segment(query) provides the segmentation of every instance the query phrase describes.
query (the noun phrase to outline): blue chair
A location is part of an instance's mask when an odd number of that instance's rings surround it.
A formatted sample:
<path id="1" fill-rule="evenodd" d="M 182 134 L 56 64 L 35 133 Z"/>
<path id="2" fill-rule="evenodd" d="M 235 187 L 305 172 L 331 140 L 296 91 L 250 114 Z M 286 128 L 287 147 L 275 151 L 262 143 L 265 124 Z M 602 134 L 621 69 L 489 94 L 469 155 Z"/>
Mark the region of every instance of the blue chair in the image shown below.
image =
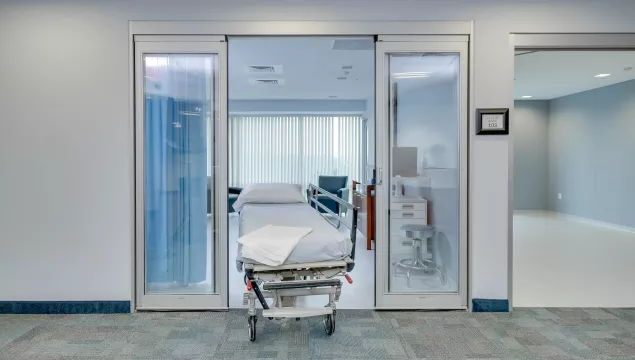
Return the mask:
<path id="1" fill-rule="evenodd" d="M 319 176 L 317 186 L 338 197 L 348 202 L 349 193 L 349 189 L 347 188 L 348 176 Z M 335 200 L 331 199 L 324 195 L 317 195 L 317 201 L 336 214 L 340 214 L 340 209 L 339 205 Z M 316 204 L 310 204 L 323 213 L 327 212 Z M 307 190 L 307 197 L 310 196 L 309 190 Z M 343 212 L 347 212 L 345 208 Z"/>

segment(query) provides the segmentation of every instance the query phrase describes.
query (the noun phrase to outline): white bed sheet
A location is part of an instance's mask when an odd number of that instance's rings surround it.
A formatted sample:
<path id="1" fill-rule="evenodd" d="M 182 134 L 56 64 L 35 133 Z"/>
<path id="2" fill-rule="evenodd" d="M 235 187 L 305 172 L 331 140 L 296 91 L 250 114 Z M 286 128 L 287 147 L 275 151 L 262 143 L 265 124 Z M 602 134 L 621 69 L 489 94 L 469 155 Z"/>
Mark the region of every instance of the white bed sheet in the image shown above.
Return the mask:
<path id="1" fill-rule="evenodd" d="M 340 231 L 334 227 L 315 210 L 306 203 L 296 203 L 292 204 L 245 204 L 239 215 L 239 237 L 268 225 L 299 227 L 304 227 L 313 229 L 311 233 L 301 239 L 283 264 L 292 264 L 323 261 L 340 260 L 346 258 L 351 253 L 352 243 L 348 234 Z M 242 262 L 259 263 L 250 259 L 242 259 L 241 254 L 241 245 L 238 243 L 237 265 L 242 268 Z"/>

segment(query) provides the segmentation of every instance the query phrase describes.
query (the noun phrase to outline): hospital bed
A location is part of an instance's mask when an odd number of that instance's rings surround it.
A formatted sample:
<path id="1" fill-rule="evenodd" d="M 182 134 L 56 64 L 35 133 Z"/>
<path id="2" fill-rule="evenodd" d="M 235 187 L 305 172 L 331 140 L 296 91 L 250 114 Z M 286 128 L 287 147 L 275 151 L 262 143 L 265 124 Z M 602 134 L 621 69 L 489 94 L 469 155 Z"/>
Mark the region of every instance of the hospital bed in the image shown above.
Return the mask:
<path id="1" fill-rule="evenodd" d="M 311 232 L 300 240 L 284 263 L 278 266 L 268 266 L 242 257 L 240 243 L 236 261 L 238 271 L 244 271 L 244 280 L 248 290 L 244 294 L 243 303 L 248 309 L 248 324 L 250 341 L 256 341 L 256 325 L 258 318 L 256 302 L 262 307 L 262 316 L 270 319 L 303 318 L 317 316 L 322 316 L 326 334 L 331 335 L 335 332 L 336 303 L 340 297 L 342 285 L 341 277 L 352 283 L 349 273 L 354 269 L 355 250 L 357 227 L 357 208 L 345 201 L 316 186 L 311 183 L 307 201 L 302 194 L 302 202 L 290 200 L 284 196 L 276 198 L 275 191 L 262 192 L 267 199 L 249 199 L 249 186 L 243 191 L 236 204 L 239 215 L 239 237 L 268 225 L 312 228 Z M 296 301 L 299 296 L 328 295 L 328 302 L 323 308 L 302 308 L 296 306 Z M 339 203 L 339 210 L 337 214 L 319 202 L 318 198 L 328 197 Z M 324 211 L 319 213 L 318 208 Z"/>

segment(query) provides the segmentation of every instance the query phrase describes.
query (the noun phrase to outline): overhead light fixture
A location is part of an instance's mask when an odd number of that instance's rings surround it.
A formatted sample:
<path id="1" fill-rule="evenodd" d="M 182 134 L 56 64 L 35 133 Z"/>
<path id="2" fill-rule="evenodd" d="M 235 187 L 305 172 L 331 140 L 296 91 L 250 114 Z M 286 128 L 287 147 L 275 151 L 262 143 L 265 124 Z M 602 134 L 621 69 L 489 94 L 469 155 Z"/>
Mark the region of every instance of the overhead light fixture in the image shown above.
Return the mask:
<path id="1" fill-rule="evenodd" d="M 607 74 L 601 73 L 603 74 L 598 74 L 594 76 L 597 78 L 605 78 L 611 76 L 611 74 Z"/>
<path id="2" fill-rule="evenodd" d="M 521 96 L 522 99 L 529 99 L 533 97 L 534 96 L 526 95 L 525 96 Z"/>
<path id="3" fill-rule="evenodd" d="M 408 78 L 425 78 L 430 77 L 431 72 L 404 72 L 402 73 L 395 73 L 393 74 L 393 78 L 401 79 Z"/>

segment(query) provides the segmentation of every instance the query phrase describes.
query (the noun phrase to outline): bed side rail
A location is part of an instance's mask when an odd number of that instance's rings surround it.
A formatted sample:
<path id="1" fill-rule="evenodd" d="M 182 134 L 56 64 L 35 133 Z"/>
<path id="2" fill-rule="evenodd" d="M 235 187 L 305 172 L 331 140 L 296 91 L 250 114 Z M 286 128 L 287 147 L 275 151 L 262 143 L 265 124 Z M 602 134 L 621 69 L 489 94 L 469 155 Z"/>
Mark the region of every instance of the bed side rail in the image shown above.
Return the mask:
<path id="1" fill-rule="evenodd" d="M 358 208 L 346 201 L 313 184 L 309 184 L 309 189 L 308 202 L 310 206 L 316 209 L 322 209 L 325 213 L 319 212 L 332 226 L 339 228 L 342 224 L 350 229 L 350 238 L 352 243 L 351 260 L 355 258 L 357 227 Z M 339 214 L 337 214 L 327 207 L 318 201 L 318 196 L 328 198 L 336 202 L 339 206 Z M 350 224 L 341 214 L 345 212 L 343 210 L 351 211 L 350 212 L 351 219 Z"/>

